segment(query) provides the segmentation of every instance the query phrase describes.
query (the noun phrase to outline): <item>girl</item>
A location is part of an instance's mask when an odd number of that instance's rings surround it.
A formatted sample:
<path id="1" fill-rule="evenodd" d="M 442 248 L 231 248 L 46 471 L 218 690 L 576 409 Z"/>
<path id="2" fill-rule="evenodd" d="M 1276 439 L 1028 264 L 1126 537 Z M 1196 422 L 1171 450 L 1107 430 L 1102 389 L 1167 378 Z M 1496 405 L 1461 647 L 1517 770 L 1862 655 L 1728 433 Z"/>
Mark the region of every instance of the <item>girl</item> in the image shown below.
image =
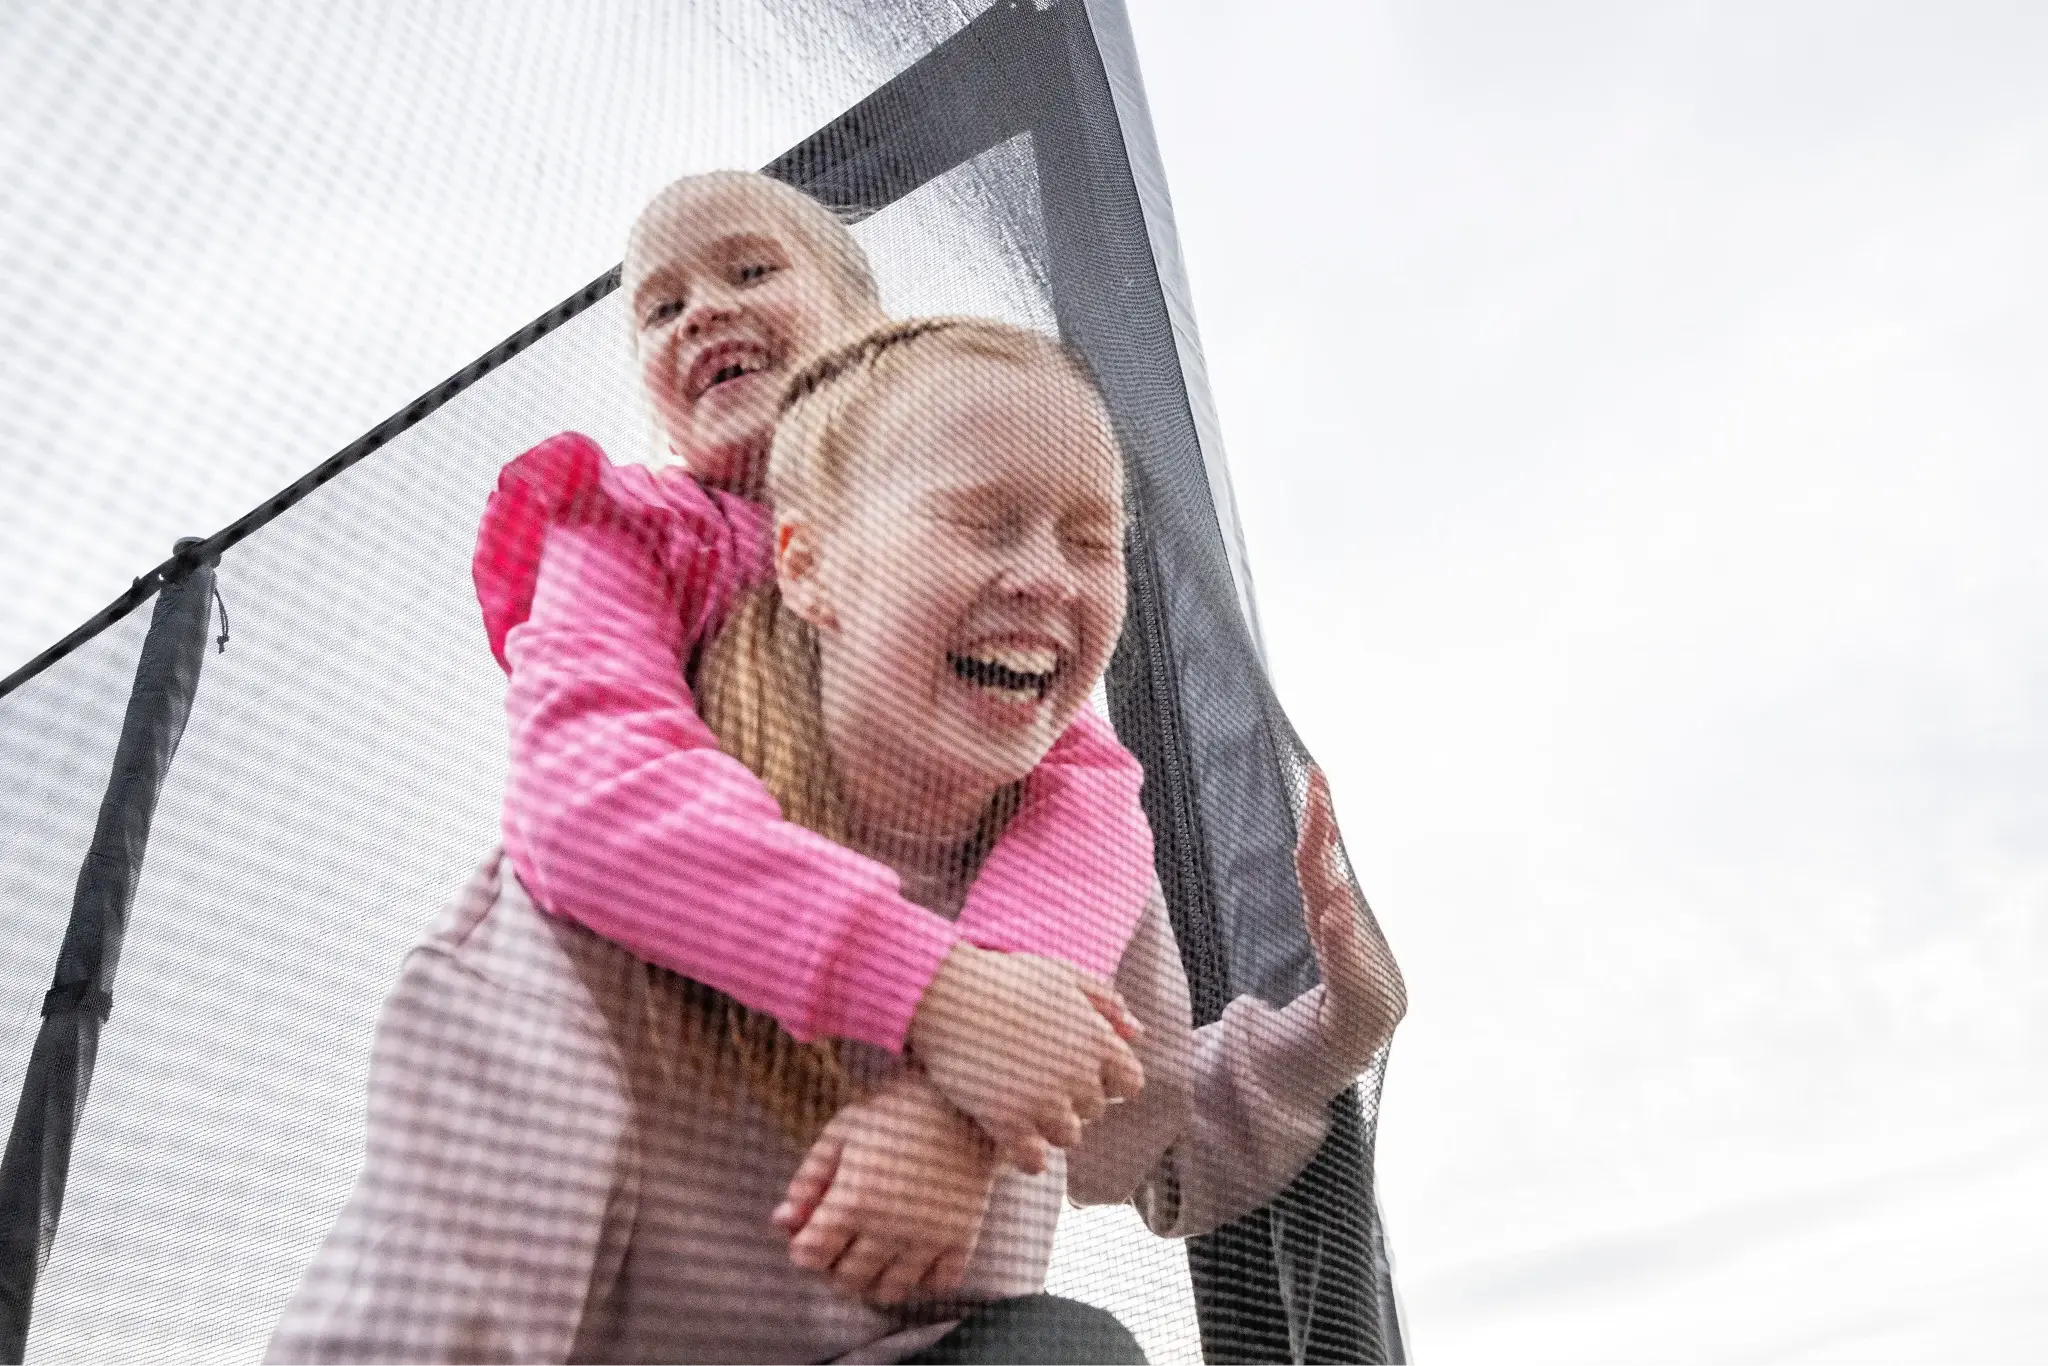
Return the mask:
<path id="1" fill-rule="evenodd" d="M 840 223 L 809 197 L 756 173 L 732 172 L 683 179 L 655 198 L 633 228 L 622 270 L 644 393 L 680 468 L 613 467 L 589 439 L 565 433 L 506 468 L 481 529 L 474 572 L 492 646 L 509 672 L 510 765 L 503 821 L 505 857 L 537 904 L 771 1017 L 797 1042 L 832 1037 L 914 1052 L 935 1082 L 1027 1170 L 1042 1170 L 1049 1145 L 1069 1145 L 1109 1099 L 1133 1095 L 1143 1078 L 1116 1027 L 1135 1028 L 1093 978 L 1112 973 L 1151 886 L 1151 837 L 1136 798 L 1143 773 L 1100 718 L 1084 709 L 1024 783 L 1019 804 L 956 922 L 905 899 L 890 868 L 783 819 L 773 795 L 714 744 L 684 681 L 736 596 L 767 573 L 762 476 L 778 396 L 798 358 L 840 333 L 881 321 L 875 286 L 860 249 Z M 957 661 L 993 699 L 1035 689 L 1072 696 L 1080 672 L 1063 656 L 992 639 Z M 978 1025 L 991 1008 L 1050 1046 L 1018 1053 Z M 885 702 L 874 719 L 880 736 L 898 730 Z"/>
<path id="2" fill-rule="evenodd" d="M 946 1360 L 951 1334 L 1029 1320 L 1042 1286 L 1062 1191 L 1081 1202 L 1132 1201 L 1157 1233 L 1195 1234 L 1260 1205 L 1296 1174 L 1324 1137 L 1328 1103 L 1383 1046 L 1402 1010 L 1398 972 L 1327 862 L 1335 840 L 1319 785 L 1303 835 L 1303 889 L 1325 982 L 1280 1011 L 1240 997 L 1215 1024 L 1191 1030 L 1185 978 L 1155 885 L 1115 973 L 1118 987 L 1150 1026 L 1136 1042 L 1149 1083 L 1035 1175 L 1010 1170 L 921 1070 L 872 1045 L 801 1051 L 774 1077 L 749 1071 L 741 1027 L 702 989 L 565 919 L 544 914 L 494 860 L 408 963 L 379 1028 L 364 1177 L 271 1344 L 273 1360 L 899 1360 L 924 1351 Z M 1105 411 L 1080 367 L 1055 342 L 993 323 L 944 320 L 881 326 L 798 374 L 770 460 L 776 583 L 747 597 L 705 656 L 700 676 L 708 723 L 795 817 L 894 868 L 910 898 L 943 919 L 957 913 L 1015 798 L 1100 675 L 1122 619 L 1122 464 Z M 889 1301 L 928 1283 L 904 1235 L 848 1233 L 847 1209 L 883 1211 L 897 1222 L 979 1220 L 960 1298 L 881 1308 L 838 1291 Z M 1061 654 L 1073 686 L 998 695 L 957 662 L 993 645 Z M 807 1156 L 793 1143 L 829 1050 L 848 1098 Z M 816 1268 L 792 1267 L 771 1209 Z M 1106 1359 L 1115 1345 L 1098 1336 L 1078 1342 L 1084 1359 Z M 1058 1360 L 1038 1338 L 1021 1359 Z"/>

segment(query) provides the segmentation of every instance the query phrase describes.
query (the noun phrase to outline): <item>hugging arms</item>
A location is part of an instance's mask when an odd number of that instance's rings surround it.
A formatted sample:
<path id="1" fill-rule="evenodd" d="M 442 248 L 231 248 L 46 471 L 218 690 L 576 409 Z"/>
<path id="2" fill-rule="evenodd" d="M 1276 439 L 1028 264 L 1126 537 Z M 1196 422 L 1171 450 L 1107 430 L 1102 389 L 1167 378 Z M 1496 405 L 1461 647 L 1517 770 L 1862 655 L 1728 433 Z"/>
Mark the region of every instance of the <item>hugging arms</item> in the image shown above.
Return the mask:
<path id="1" fill-rule="evenodd" d="M 500 511 L 541 534 L 526 589 L 494 599 L 480 546 L 479 591 L 511 679 L 514 749 L 504 863 L 494 860 L 409 960 L 378 1035 L 364 1176 L 273 1341 L 275 1358 L 819 1359 L 851 1350 L 906 1355 L 951 1321 L 935 1291 L 986 1301 L 1040 1290 L 1059 1198 L 1135 1200 L 1159 1232 L 1194 1232 L 1268 1199 L 1315 1149 L 1327 1101 L 1365 1064 L 1398 1017 L 1398 976 L 1334 870 L 1326 794 L 1312 788 L 1303 887 L 1327 984 L 1280 1011 L 1246 1000 L 1197 1032 L 1136 816 L 1134 766 L 1083 707 L 1122 619 L 1121 470 L 1106 415 L 1083 370 L 1044 338 L 966 321 L 879 326 L 799 369 L 795 342 L 825 329 L 837 248 L 773 193 L 730 180 L 690 189 L 651 266 L 627 256 L 645 386 L 689 477 L 617 469 L 566 437 L 515 463 Z M 767 424 L 774 450 L 748 484 L 755 448 L 724 438 Z M 1142 1031 L 1079 968 L 1113 973 Z M 701 719 L 681 691 L 681 663 L 695 663 Z M 916 1291 L 924 1307 L 875 1307 Z"/>
<path id="2" fill-rule="evenodd" d="M 801 361 L 837 337 L 883 321 L 865 258 L 844 228 L 807 197 L 758 175 L 725 173 L 679 181 L 647 207 L 628 242 L 624 280 L 642 389 L 675 462 L 659 470 L 612 465 L 592 441 L 565 433 L 510 464 L 486 511 L 476 557 L 477 586 L 491 645 L 507 668 L 511 752 L 503 823 L 505 851 L 539 905 L 772 1016 L 800 1041 L 829 1036 L 918 1053 L 935 1077 L 1029 1169 L 1103 1098 L 1098 1066 L 1056 1077 L 1034 1056 L 990 1087 L 999 1060 L 968 1025 L 992 999 L 1035 1029 L 1087 1030 L 1113 1091 L 1135 1089 L 1128 1056 L 1073 972 L 1055 977 L 1053 962 L 1107 979 L 1151 887 L 1151 837 L 1136 800 L 1143 773 L 1074 689 L 1083 663 L 1067 654 L 1044 710 L 1073 720 L 1023 780 L 1022 801 L 985 861 L 956 922 L 902 897 L 891 870 L 786 815 L 788 803 L 716 742 L 685 682 L 735 603 L 770 574 L 767 456 L 783 391 Z M 958 643 L 987 655 L 981 667 L 1031 666 L 1033 649 L 1000 639 Z M 877 733 L 893 734 L 902 723 L 888 687 L 878 687 Z"/>
<path id="3" fill-rule="evenodd" d="M 1159 901 L 1152 905 L 1123 957 L 1115 983 L 1125 1008 L 1144 1025 L 1132 1044 L 1147 1081 L 1136 1101 L 1109 1106 L 1065 1148 L 1067 1196 L 1081 1206 L 1133 1202 L 1154 1234 L 1177 1237 L 1203 1233 L 1266 1202 L 1323 1141 L 1325 1102 L 1367 1067 L 1405 1011 L 1405 990 L 1377 928 L 1361 916 L 1341 859 L 1327 783 L 1312 769 L 1295 861 L 1322 986 L 1280 1012 L 1248 1000 L 1233 1002 L 1222 1022 L 1195 1031 L 1177 949 Z M 989 1139 L 914 1072 L 890 1088 L 842 1109 L 805 1157 L 774 1220 L 792 1236 L 792 1261 L 825 1277 L 842 1293 L 885 1305 L 954 1288 L 974 1250 L 999 1160 Z"/>

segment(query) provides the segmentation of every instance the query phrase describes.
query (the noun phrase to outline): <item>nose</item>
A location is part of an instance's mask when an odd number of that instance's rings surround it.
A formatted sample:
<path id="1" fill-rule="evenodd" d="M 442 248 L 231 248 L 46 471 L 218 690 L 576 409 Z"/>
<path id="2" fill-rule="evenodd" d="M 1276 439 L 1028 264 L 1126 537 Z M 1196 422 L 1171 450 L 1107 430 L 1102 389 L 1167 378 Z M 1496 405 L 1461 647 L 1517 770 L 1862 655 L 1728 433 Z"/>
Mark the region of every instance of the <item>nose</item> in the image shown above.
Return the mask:
<path id="1" fill-rule="evenodd" d="M 717 326 L 730 321 L 738 312 L 736 299 L 729 291 L 716 284 L 708 284 L 695 291 L 683 316 L 681 331 L 685 337 L 694 340 Z"/>
<path id="2" fill-rule="evenodd" d="M 1001 585 L 1008 594 L 1028 601 L 1061 604 L 1071 601 L 1079 591 L 1078 577 L 1056 529 L 1044 525 L 1019 536 L 1012 542 Z"/>

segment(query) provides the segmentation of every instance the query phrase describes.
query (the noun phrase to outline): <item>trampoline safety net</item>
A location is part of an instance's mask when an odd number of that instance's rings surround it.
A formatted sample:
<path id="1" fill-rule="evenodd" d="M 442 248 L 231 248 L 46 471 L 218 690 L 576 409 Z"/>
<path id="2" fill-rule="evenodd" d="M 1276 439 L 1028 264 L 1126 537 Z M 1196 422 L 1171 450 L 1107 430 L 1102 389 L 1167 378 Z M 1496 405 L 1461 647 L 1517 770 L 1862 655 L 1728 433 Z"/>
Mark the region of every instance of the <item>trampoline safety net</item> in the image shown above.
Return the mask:
<path id="1" fill-rule="evenodd" d="M 668 118 L 751 119 L 774 138 L 752 164 L 830 210 L 822 225 L 758 177 L 693 182 L 649 210 L 623 264 L 414 401 L 240 520 L 178 552 L 0 691 L 0 1077 L 21 1100 L 0 1183 L 0 1344 L 15 1360 L 1001 1360 L 1402 1360 L 1370 1165 L 1380 1077 L 1401 991 L 1305 753 L 1266 681 L 1249 581 L 1127 21 L 1116 0 L 720 0 L 675 30 L 630 25 L 630 46 L 722 44 L 752 84 L 743 109 L 683 103 Z M 121 38 L 121 16 L 29 6 L 3 59 L 134 60 L 142 91 L 156 61 L 241 61 Z M 32 445 L 61 462 L 69 417 L 34 355 L 11 350 L 0 367 L 9 463 Z M 51 76 L 1 114 L 27 184 L 34 141 L 149 108 L 82 106 Z M 33 204 L 11 199 L 0 240 L 91 260 L 95 241 L 47 242 Z M 237 135 L 220 110 L 162 108 L 229 158 Z M 1112 980 L 1143 1029 L 1118 1031 L 1086 973 Z M 772 451 L 716 434 L 760 410 L 775 424 Z M 1031 1175 L 1032 1136 L 1068 1144 Z"/>

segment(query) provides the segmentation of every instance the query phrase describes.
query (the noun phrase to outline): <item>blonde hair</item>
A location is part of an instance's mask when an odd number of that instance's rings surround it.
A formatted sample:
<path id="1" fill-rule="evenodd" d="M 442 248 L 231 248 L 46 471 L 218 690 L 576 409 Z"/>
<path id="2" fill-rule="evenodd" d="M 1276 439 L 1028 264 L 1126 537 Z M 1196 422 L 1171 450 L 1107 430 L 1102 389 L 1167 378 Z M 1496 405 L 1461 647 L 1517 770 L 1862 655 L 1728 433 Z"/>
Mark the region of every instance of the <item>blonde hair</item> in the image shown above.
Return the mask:
<path id="1" fill-rule="evenodd" d="M 914 370 L 943 356 L 989 359 L 1022 367 L 1051 366 L 1078 382 L 1100 408 L 1100 399 L 1086 363 L 1064 344 L 1031 330 L 981 318 L 944 316 L 884 323 L 817 356 L 793 377 L 784 393 L 768 466 L 767 490 L 778 515 L 794 509 L 828 521 L 839 516 L 858 444 L 850 436 L 879 390 L 904 382 Z"/>
<path id="2" fill-rule="evenodd" d="M 850 836 L 850 810 L 826 741 L 820 703 L 818 642 L 813 628 L 787 606 L 772 581 L 746 594 L 704 653 L 696 681 L 701 714 L 723 749 L 758 775 L 780 805 L 784 818 L 842 843 Z M 800 369 L 785 390 L 766 483 L 779 516 L 796 511 L 831 522 L 842 512 L 864 444 L 854 438 L 861 415 L 879 394 L 942 356 L 987 358 L 1022 366 L 1052 366 L 1097 393 L 1084 364 L 1062 344 L 1034 332 L 982 319 L 945 317 L 886 323 L 814 358 Z M 771 1017 L 672 973 L 667 976 L 684 1020 L 678 1051 L 698 1075 L 726 1093 L 735 1077 L 799 1148 L 807 1147 L 837 1109 L 858 1091 L 832 1042 L 799 1043 Z M 993 796 L 966 856 L 972 871 L 1015 811 L 1021 788 L 1013 784 Z"/>

